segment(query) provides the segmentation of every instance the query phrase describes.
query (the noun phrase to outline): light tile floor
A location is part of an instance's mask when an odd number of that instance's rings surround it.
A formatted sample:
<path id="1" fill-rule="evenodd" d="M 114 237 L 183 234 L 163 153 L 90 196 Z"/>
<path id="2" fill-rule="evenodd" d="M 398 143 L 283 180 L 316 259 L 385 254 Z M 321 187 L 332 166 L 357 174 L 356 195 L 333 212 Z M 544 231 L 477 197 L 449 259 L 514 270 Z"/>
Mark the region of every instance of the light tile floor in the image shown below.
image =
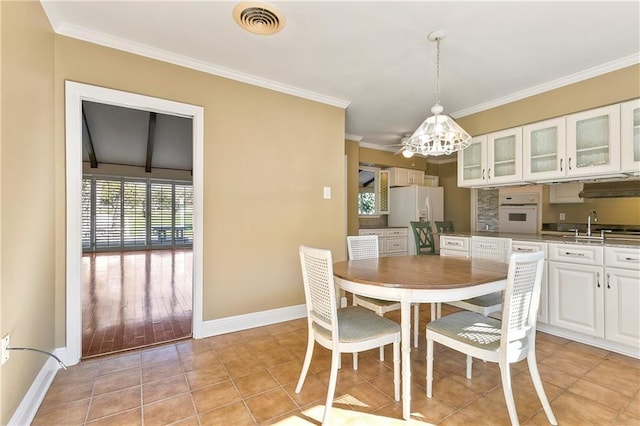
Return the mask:
<path id="1" fill-rule="evenodd" d="M 199 340 L 186 340 L 155 347 L 85 361 L 58 373 L 34 420 L 34 425 L 167 425 L 247 425 L 264 424 L 299 425 L 321 424 L 330 366 L 330 352 L 317 345 L 309 374 L 301 394 L 294 393 L 306 346 L 306 318 Z M 333 425 L 435 424 L 440 425 L 508 425 L 509 420 L 503 396 L 497 364 L 475 361 L 473 379 L 465 379 L 465 356 L 440 346 L 435 355 L 434 397 L 428 400 L 425 395 L 425 350 L 424 331 L 429 305 L 424 304 L 421 310 L 421 336 L 419 348 L 412 350 L 412 421 L 401 421 L 401 403 L 393 400 L 391 347 L 387 348 L 385 362 L 378 361 L 378 349 L 361 354 L 358 372 L 351 369 L 351 355 L 344 355 L 332 412 Z M 640 425 L 640 360 L 628 357 L 539 332 L 537 338 L 538 363 L 546 392 L 560 425 Z M 529 377 L 525 361 L 515 365 L 512 374 L 515 397 L 520 423 L 528 425 L 548 424 Z M 388 317 L 399 320 L 399 312 L 391 312 Z"/>

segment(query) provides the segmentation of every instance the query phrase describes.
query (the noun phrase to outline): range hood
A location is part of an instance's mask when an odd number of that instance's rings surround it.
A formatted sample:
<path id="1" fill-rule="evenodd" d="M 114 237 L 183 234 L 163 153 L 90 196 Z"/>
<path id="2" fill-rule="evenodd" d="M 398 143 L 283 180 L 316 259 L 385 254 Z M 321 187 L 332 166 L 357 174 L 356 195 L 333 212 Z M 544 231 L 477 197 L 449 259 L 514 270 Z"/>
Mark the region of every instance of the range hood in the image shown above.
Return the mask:
<path id="1" fill-rule="evenodd" d="M 633 181 L 617 182 L 584 183 L 583 191 L 578 194 L 582 198 L 615 198 L 640 197 L 640 181 L 634 180 Z"/>

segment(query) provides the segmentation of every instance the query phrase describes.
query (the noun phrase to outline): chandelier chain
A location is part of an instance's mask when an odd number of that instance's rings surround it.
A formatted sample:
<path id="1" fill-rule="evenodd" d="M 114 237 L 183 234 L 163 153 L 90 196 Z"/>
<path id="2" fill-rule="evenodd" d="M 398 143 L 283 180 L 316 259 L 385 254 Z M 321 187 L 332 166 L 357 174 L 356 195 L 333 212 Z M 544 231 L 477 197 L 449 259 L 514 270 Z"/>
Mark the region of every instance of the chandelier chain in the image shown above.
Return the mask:
<path id="1" fill-rule="evenodd" d="M 436 54 L 436 104 L 440 106 L 439 91 L 440 69 L 440 38 L 439 36 L 436 40 L 437 51 Z"/>

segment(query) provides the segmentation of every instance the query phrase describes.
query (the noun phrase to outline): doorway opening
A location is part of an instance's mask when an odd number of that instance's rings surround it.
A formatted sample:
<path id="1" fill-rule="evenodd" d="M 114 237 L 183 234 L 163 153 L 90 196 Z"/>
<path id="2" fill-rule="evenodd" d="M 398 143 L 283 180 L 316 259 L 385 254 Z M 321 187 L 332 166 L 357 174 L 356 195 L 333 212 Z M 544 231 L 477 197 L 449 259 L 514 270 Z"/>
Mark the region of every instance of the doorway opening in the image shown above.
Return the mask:
<path id="1" fill-rule="evenodd" d="M 180 217 L 183 223 L 176 223 L 176 215 L 158 223 L 152 228 L 153 219 L 147 220 L 143 226 L 138 226 L 136 238 L 126 240 L 139 245 L 128 249 L 139 249 L 141 244 L 150 249 L 155 244 L 166 244 L 171 241 L 170 250 L 161 250 L 170 255 L 169 272 L 173 269 L 175 278 L 176 265 L 180 263 L 192 271 L 183 275 L 189 278 L 189 289 L 192 295 L 191 330 L 193 338 L 202 338 L 202 278 L 203 258 L 202 254 L 203 186 L 203 126 L 204 112 L 202 107 L 73 82 L 66 81 L 66 191 L 67 195 L 66 226 L 66 347 L 63 355 L 66 363 L 72 365 L 78 362 L 82 356 L 83 336 L 83 245 L 86 241 L 86 229 L 82 227 L 83 149 L 83 102 L 87 101 L 102 104 L 129 108 L 154 114 L 162 114 L 190 119 L 192 135 L 192 224 L 184 223 L 184 211 Z M 125 232 L 120 232 L 120 246 L 111 248 L 118 251 L 117 257 L 134 259 L 135 254 L 123 248 Z M 180 257 L 187 248 L 175 247 L 190 240 L 192 247 L 191 262 Z M 153 263 L 155 250 L 151 250 L 141 261 L 145 269 L 149 262 Z M 153 277 L 149 274 L 142 278 L 143 285 Z M 91 254 L 95 257 L 94 264 L 99 263 L 98 254 Z M 136 223 L 141 224 L 143 219 L 136 219 Z M 87 270 L 91 270 L 89 257 Z M 114 251 L 104 256 L 116 255 Z M 152 304 L 148 304 L 147 308 L 152 309 Z M 120 225 L 125 226 L 122 218 Z M 155 260 L 161 264 L 165 261 Z"/>

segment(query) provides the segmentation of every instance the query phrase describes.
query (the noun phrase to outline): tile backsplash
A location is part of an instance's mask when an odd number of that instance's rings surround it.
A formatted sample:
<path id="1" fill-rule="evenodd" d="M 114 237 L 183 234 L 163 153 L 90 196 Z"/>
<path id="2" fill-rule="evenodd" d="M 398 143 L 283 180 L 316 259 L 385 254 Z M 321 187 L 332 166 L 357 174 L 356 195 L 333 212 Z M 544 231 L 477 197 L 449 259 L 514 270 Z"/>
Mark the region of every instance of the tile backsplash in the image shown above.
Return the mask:
<path id="1" fill-rule="evenodd" d="M 497 189 L 482 189 L 477 191 L 477 203 L 476 210 L 477 214 L 476 223 L 476 229 L 479 231 L 499 231 L 498 222 L 499 190 Z"/>

